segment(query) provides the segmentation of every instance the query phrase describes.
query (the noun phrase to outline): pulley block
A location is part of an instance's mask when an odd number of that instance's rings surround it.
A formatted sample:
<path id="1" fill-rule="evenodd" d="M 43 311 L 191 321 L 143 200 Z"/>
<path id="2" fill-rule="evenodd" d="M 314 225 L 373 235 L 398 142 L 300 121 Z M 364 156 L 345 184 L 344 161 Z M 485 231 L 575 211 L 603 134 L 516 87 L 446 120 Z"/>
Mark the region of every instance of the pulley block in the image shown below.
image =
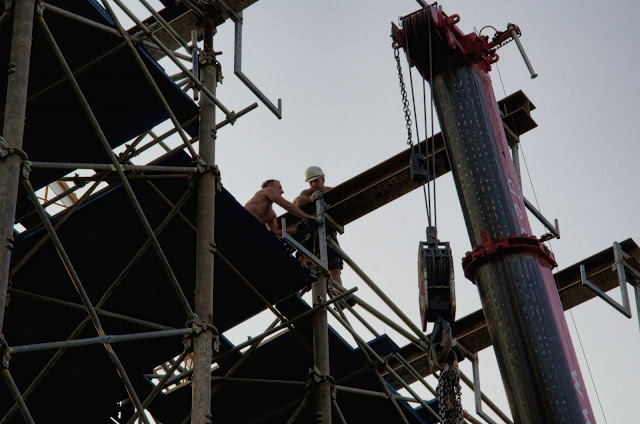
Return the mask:
<path id="1" fill-rule="evenodd" d="M 455 296 L 454 270 L 451 250 L 448 242 L 441 242 L 433 237 L 425 242 L 420 242 L 418 256 L 418 272 L 419 298 L 422 326 L 422 330 L 426 332 L 427 322 L 435 322 L 440 317 L 453 325 L 455 321 L 455 311 L 456 307 Z"/>

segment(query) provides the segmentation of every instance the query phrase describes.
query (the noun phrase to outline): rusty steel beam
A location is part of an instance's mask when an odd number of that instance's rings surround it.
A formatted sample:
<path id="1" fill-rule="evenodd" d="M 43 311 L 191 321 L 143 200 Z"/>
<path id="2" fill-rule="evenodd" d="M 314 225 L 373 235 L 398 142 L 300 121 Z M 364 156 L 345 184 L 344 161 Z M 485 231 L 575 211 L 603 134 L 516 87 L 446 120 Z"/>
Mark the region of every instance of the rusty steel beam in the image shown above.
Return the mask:
<path id="1" fill-rule="evenodd" d="M 412 182 L 409 166 L 410 153 L 418 150 L 415 146 L 397 154 L 354 177 L 336 186 L 332 190 L 325 194 L 325 201 L 330 205 L 327 209 L 327 213 L 341 225 L 343 226 L 375 210 L 420 187 L 422 183 Z M 535 108 L 525 94 L 519 91 L 497 102 L 502 115 L 504 128 L 513 138 L 517 138 L 537 125 L 530 116 L 529 112 Z M 436 178 L 446 174 L 451 170 L 441 133 L 437 133 L 434 137 L 420 143 L 420 151 L 426 154 L 429 164 L 433 164 L 435 159 L 435 174 Z M 279 223 L 284 216 L 288 224 L 297 224 L 301 220 L 286 212 L 277 219 Z M 312 204 L 302 209 L 309 213 L 313 213 Z M 518 119 L 514 120 L 512 110 L 516 110 Z"/>
<path id="2" fill-rule="evenodd" d="M 619 287 L 618 276 L 611 270 L 615 262 L 613 248 L 609 247 L 589 257 L 554 274 L 563 308 L 565 311 L 596 297 L 595 293 L 581 284 L 580 265 L 585 265 L 588 280 L 605 292 Z M 454 327 L 454 336 L 466 350 L 476 353 L 492 345 L 483 311 L 479 310 L 457 320 Z M 431 375 L 425 351 L 411 344 L 403 347 L 400 352 L 405 359 L 424 376 Z M 640 269 L 640 247 L 630 238 L 620 242 L 621 249 L 632 257 L 626 262 L 635 269 Z M 415 377 L 397 361 L 393 360 L 389 363 L 403 379 L 410 384 L 416 381 Z M 384 377 L 397 389 L 402 387 L 400 383 L 393 380 L 392 376 L 388 375 Z"/>

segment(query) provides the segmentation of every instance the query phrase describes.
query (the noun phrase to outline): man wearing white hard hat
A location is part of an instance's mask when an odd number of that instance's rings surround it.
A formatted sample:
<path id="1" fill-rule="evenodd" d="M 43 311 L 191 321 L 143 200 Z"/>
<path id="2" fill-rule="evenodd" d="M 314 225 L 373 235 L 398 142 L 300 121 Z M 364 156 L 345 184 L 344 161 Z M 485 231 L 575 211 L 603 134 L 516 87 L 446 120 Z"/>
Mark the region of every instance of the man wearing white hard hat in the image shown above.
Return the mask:
<path id="1" fill-rule="evenodd" d="M 318 222 L 318 218 L 307 214 L 296 205 L 288 201 L 282 197 L 284 191 L 280 182 L 274 179 L 264 181 L 261 188 L 244 206 L 246 210 L 252 214 L 255 218 L 280 237 L 282 236 L 282 231 L 278 222 L 275 211 L 273 209 L 273 203 L 277 204 L 295 216 L 306 219 Z"/>
<path id="2" fill-rule="evenodd" d="M 298 197 L 292 202 L 297 206 L 302 206 L 308 203 L 314 202 L 323 197 L 324 194 L 333 188 L 325 186 L 325 175 L 321 168 L 317 166 L 309 166 L 305 172 L 305 181 L 309 184 L 309 188 L 302 191 Z M 335 253 L 331 248 L 328 248 L 328 261 L 329 271 L 332 279 L 341 284 L 341 271 L 343 268 L 343 259 Z M 327 235 L 331 237 L 337 243 L 337 232 L 328 230 Z M 309 250 L 313 249 L 312 240 L 310 245 L 305 245 Z"/>

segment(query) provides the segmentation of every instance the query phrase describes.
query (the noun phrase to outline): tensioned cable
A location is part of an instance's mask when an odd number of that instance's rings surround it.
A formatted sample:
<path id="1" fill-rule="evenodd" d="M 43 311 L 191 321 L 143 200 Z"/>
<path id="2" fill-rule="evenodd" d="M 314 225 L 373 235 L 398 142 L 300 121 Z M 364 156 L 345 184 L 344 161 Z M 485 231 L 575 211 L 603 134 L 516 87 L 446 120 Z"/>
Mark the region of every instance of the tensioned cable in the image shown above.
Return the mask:
<path id="1" fill-rule="evenodd" d="M 420 144 L 419 130 L 419 126 L 417 116 L 415 97 L 411 66 L 409 66 L 409 72 L 411 92 L 412 101 L 414 113 L 414 118 L 416 129 L 416 135 L 418 151 L 419 154 L 422 154 Z M 431 200 L 430 194 L 428 177 L 429 173 L 429 169 L 427 166 L 427 182 L 422 184 L 422 185 L 427 216 L 429 226 L 431 226 L 432 217 Z M 428 147 L 425 153 L 425 157 L 429 156 L 428 155 Z M 426 110 L 425 112 L 425 122 L 426 120 Z M 426 132 L 426 125 L 425 127 L 425 134 Z"/>
<path id="2" fill-rule="evenodd" d="M 526 159 L 524 151 L 521 145 L 518 147 L 522 154 L 523 161 L 525 165 L 526 174 L 530 184 L 534 197 L 537 209 L 541 212 L 541 208 L 537 196 L 535 188 L 533 183 Z M 503 90 L 503 94 L 506 99 L 507 96 L 506 91 L 500 70 L 498 65 L 496 62 L 496 69 L 497 69 L 501 85 Z M 512 115 L 511 120 L 511 124 L 514 130 L 517 131 L 517 126 Z M 550 249 L 553 253 L 553 250 L 550 242 L 549 245 Z"/>
<path id="3" fill-rule="evenodd" d="M 428 221 L 428 225 L 432 226 L 432 215 L 433 217 L 433 224 L 437 229 L 436 197 L 435 174 L 435 156 L 433 153 L 435 150 L 435 141 L 433 137 L 434 132 L 433 89 L 431 89 L 430 95 L 432 138 L 431 142 L 432 162 L 431 164 L 428 159 L 429 146 L 428 144 L 425 152 L 427 180 L 423 184 L 423 192 Z M 418 123 L 413 81 L 410 63 L 408 56 L 410 33 L 412 30 L 415 36 L 419 35 L 415 31 L 413 19 L 424 19 L 422 14 L 411 16 L 411 19 L 405 19 L 402 21 L 406 36 L 405 39 L 405 55 L 409 64 L 409 72 L 414 114 L 414 118 L 416 125 L 416 133 L 418 148 L 418 153 L 421 154 L 420 141 L 418 130 Z M 429 61 L 430 75 L 429 79 L 431 87 L 433 83 L 432 66 L 431 37 L 430 29 L 431 20 L 430 17 L 427 21 L 429 37 L 429 42 L 428 46 L 429 52 Z M 425 133 L 428 134 L 428 129 L 426 101 L 426 95 L 423 76 L 423 107 L 425 127 Z M 429 178 L 433 171 L 433 180 L 434 187 L 432 196 Z M 429 140 L 425 134 L 425 143 Z"/>
<path id="4" fill-rule="evenodd" d="M 434 113 L 434 103 L 433 80 L 433 71 L 432 48 L 431 18 L 428 21 L 429 47 L 429 73 L 430 95 L 431 128 L 431 147 L 433 166 L 433 171 L 434 175 L 433 182 L 433 198 L 434 226 L 437 230 L 437 218 L 436 195 L 436 187 L 435 144 Z M 433 7 L 429 4 L 429 8 Z M 425 116 L 426 114 L 426 107 L 425 109 Z M 443 140 L 444 138 L 444 132 L 443 134 Z"/>
<path id="5" fill-rule="evenodd" d="M 578 339 L 588 371 L 592 384 L 595 390 L 596 396 L 602 413 L 605 423 L 607 423 L 606 415 L 603 408 L 598 391 L 593 378 L 587 358 L 585 354 L 581 339 L 578 330 L 573 314 L 571 310 L 569 310 Z"/>
<path id="6" fill-rule="evenodd" d="M 414 120 L 416 124 L 416 141 L 419 154 L 422 154 L 420 144 L 420 140 L 418 132 L 418 125 L 414 93 L 412 74 L 410 63 L 408 55 L 408 37 L 406 37 L 407 48 L 405 50 L 405 57 L 407 61 L 410 79 L 413 106 L 414 108 Z M 427 220 L 430 226 L 431 219 L 430 197 L 425 189 L 425 184 L 422 184 L 424 201 L 425 203 L 425 208 L 427 216 Z M 425 130 L 426 133 L 426 127 Z"/>
<path id="7" fill-rule="evenodd" d="M 424 78 L 422 79 L 423 95 L 424 124 L 425 132 L 425 146 L 426 150 L 425 154 L 426 160 L 425 159 L 427 176 L 431 175 L 430 174 L 430 163 L 428 159 L 428 155 L 429 147 L 427 143 L 428 141 L 428 126 L 426 108 L 426 86 Z M 431 211 L 431 199 L 430 184 L 426 184 L 426 192 L 429 199 L 429 208 Z M 434 156 L 434 150 L 432 146 L 432 156 Z M 435 165 L 433 168 L 434 176 L 435 174 Z M 429 220 L 429 225 L 431 225 L 431 220 Z M 434 179 L 434 187 L 435 185 L 435 177 Z M 423 192 L 425 189 L 423 184 L 423 186 Z M 435 209 L 433 211 L 435 214 Z"/>

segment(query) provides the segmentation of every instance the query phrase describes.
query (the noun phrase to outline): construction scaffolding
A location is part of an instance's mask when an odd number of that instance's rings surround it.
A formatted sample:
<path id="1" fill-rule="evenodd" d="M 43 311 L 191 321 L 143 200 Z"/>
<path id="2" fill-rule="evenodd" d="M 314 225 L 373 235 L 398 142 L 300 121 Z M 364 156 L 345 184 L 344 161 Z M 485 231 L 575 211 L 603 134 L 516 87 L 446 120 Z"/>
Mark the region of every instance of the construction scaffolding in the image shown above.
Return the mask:
<path id="1" fill-rule="evenodd" d="M 291 254 L 298 242 L 286 233 L 281 240 L 253 218 L 221 184 L 215 156 L 216 131 L 259 107 L 255 102 L 234 113 L 216 95 L 220 69 L 214 48 L 216 27 L 230 19 L 236 27 L 235 74 L 278 119 L 282 117 L 281 101 L 274 105 L 241 71 L 242 11 L 256 1 L 164 1 L 162 11 L 138 0 L 150 16 L 140 20 L 122 1 L 6 1 L 0 20 L 0 55 L 10 66 L 0 68 L 0 120 L 3 126 L 0 143 L 0 346 L 4 384 L 0 385 L 0 422 L 116 422 L 209 423 L 381 422 L 440 423 L 443 409 L 426 377 L 435 373 L 427 355 L 431 340 L 327 234 L 327 228 L 341 232 L 345 225 L 420 186 L 411 180 L 406 151 L 339 185 L 313 205 L 326 222 L 320 228 L 316 265 L 307 269 Z M 486 422 L 495 422 L 482 409 L 485 405 L 506 424 L 512 420 L 480 391 L 477 352 L 491 345 L 484 314 L 480 311 L 455 323 L 456 357 L 472 361 L 473 377 L 460 377 L 474 392 L 475 414 Z M 357 295 L 357 287 L 346 290 L 327 279 L 326 249 L 332 248 L 396 315 L 386 316 Z M 233 344 L 223 333 L 268 309 L 275 315 L 274 321 L 242 343 Z M 586 289 L 575 288 L 575 269 L 555 275 L 565 310 L 596 295 Z M 595 280 L 609 261 L 620 261 L 606 252 L 582 265 L 582 274 L 605 292 L 618 285 L 611 276 Z M 439 134 L 421 143 L 426 156 L 435 164 L 431 180 L 451 170 Z M 402 347 L 369 324 L 359 308 L 408 339 Z M 639 270 L 640 250 L 631 239 L 618 245 L 631 267 Z M 531 105 L 522 93 L 498 102 L 512 111 L 527 105 L 524 120 L 530 120 Z M 165 151 L 141 166 L 132 160 L 159 147 Z M 181 72 L 170 77 L 157 62 L 169 59 Z M 514 140 L 534 126 L 528 125 L 506 131 Z M 137 25 L 125 30 L 118 17 L 125 14 Z M 311 285 L 313 304 L 308 304 L 299 293 Z M 78 49 L 77 38 L 91 39 L 92 49 Z M 53 199 L 37 195 L 56 182 Z M 422 399 L 414 385 L 422 385 L 434 398 Z M 372 333 L 365 337 L 353 329 L 356 322 Z M 340 334 L 350 334 L 358 345 L 354 349 Z M 294 226 L 298 221 L 288 213 L 280 218 Z M 342 326 L 339 332 L 328 324 L 329 316 Z M 480 422 L 470 413 L 463 411 L 466 422 Z M 163 134 L 156 134 L 159 124 L 171 123 Z M 345 300 L 353 295 L 355 307 Z"/>

